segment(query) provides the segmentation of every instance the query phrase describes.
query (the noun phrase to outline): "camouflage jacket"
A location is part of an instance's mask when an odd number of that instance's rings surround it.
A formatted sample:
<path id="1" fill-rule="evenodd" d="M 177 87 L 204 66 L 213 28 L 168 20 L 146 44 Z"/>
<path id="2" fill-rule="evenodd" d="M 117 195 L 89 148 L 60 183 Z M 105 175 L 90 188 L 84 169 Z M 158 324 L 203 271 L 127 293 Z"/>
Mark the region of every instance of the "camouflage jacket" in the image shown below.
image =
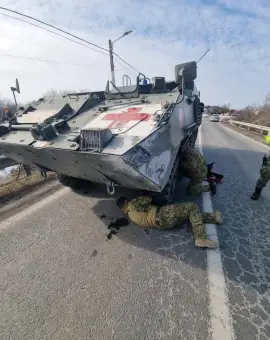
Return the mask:
<path id="1" fill-rule="evenodd" d="M 208 169 L 207 167 L 207 163 L 203 156 L 198 150 L 190 148 L 189 148 L 184 152 L 182 165 L 187 172 L 190 177 L 198 176 L 202 177 L 202 178 L 207 176 Z"/>
<path id="2" fill-rule="evenodd" d="M 146 227 L 153 227 L 156 223 L 156 219 L 157 207 L 151 204 L 152 200 L 152 198 L 148 196 L 142 196 L 137 198 L 130 201 L 125 209 L 124 213 L 126 213 L 131 221 L 141 226 Z"/>

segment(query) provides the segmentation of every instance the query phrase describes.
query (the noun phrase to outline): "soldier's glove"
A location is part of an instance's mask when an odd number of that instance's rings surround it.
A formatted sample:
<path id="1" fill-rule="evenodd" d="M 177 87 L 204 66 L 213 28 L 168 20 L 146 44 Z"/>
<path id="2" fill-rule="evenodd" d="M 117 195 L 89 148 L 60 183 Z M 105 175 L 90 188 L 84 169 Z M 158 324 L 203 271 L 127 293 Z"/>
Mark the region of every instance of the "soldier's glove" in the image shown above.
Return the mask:
<path id="1" fill-rule="evenodd" d="M 263 158 L 263 164 L 261 165 L 266 166 L 268 161 L 267 162 L 267 158 L 265 154 Z"/>

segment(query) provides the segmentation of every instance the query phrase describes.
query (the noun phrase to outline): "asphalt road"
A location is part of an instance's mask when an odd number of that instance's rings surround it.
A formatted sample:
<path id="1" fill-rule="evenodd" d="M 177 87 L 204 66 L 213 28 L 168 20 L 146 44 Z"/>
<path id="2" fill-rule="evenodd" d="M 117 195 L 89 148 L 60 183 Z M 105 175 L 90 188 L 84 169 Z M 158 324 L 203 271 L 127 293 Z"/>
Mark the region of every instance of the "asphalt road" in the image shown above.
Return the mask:
<path id="1" fill-rule="evenodd" d="M 211 340 L 211 314 L 209 310 L 210 297 L 206 251 L 195 249 L 191 229 L 187 226 L 168 231 L 146 230 L 132 225 L 121 229 L 110 240 L 106 238 L 108 221 L 99 217 L 104 214 L 109 218 L 122 215 L 114 206 L 114 202 L 98 189 L 86 195 L 77 194 L 67 189 L 61 190 L 1 222 L 0 237 L 0 339 L 25 340 L 49 340 L 104 339 L 127 340 L 162 339 Z M 224 269 L 230 315 L 236 340 L 265 340 L 270 338 L 270 186 L 264 191 L 262 199 L 254 203 L 249 197 L 253 190 L 265 149 L 217 123 L 205 122 L 202 127 L 203 153 L 209 161 L 216 161 L 215 170 L 225 174 L 225 182 L 219 185 L 218 193 L 213 200 L 213 205 L 224 213 L 224 226 L 218 227 L 220 251 Z M 177 189 L 176 201 L 183 200 L 184 182 L 180 182 Z M 136 195 L 124 191 L 117 194 Z M 196 202 L 202 205 L 202 198 L 197 198 Z"/>
<path id="2" fill-rule="evenodd" d="M 230 314 L 232 320 L 236 339 L 255 340 L 263 340 L 270 339 L 270 204 L 270 185 L 264 189 L 261 199 L 257 201 L 253 201 L 249 198 L 253 191 L 262 162 L 262 158 L 268 150 L 247 138 L 219 124 L 206 122 L 203 127 L 203 146 L 204 154 L 209 161 L 216 161 L 216 170 L 226 175 L 225 181 L 220 186 L 219 194 L 213 199 L 214 208 L 220 209 L 223 213 L 225 218 L 224 225 L 218 229 L 218 235 L 228 294 Z"/>

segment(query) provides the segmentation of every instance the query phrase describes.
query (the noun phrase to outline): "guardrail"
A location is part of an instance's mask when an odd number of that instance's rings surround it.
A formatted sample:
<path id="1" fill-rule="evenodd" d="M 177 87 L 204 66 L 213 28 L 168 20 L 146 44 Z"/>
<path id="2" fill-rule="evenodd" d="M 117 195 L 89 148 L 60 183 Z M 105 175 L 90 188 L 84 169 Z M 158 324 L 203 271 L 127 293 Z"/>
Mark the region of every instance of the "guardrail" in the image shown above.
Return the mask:
<path id="1" fill-rule="evenodd" d="M 262 134 L 267 135 L 269 133 L 270 129 L 270 127 L 262 126 L 255 124 L 248 123 L 240 121 L 232 120 L 228 120 L 229 123 L 233 125 L 236 125 L 249 131 L 251 130 L 255 130 L 256 133 L 258 131 L 259 134 Z"/>

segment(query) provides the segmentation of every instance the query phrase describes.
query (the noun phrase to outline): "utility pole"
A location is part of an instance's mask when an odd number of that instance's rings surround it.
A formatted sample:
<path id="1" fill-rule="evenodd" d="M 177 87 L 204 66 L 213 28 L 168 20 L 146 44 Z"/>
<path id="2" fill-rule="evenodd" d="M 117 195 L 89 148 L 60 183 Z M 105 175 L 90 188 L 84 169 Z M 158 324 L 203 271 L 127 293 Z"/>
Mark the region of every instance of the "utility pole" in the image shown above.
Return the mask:
<path id="1" fill-rule="evenodd" d="M 113 53 L 113 45 L 111 39 L 109 41 L 109 48 L 110 62 L 111 72 L 112 82 L 115 86 L 115 73 L 114 68 Z"/>
<path id="2" fill-rule="evenodd" d="M 130 34 L 131 32 L 132 34 L 132 30 L 130 30 L 126 32 L 121 36 L 117 39 L 112 42 L 110 38 L 109 41 L 109 48 L 110 64 L 111 72 L 112 82 L 115 86 L 115 72 L 114 68 L 113 53 L 113 43 L 114 43 L 119 40 L 125 36 Z"/>

